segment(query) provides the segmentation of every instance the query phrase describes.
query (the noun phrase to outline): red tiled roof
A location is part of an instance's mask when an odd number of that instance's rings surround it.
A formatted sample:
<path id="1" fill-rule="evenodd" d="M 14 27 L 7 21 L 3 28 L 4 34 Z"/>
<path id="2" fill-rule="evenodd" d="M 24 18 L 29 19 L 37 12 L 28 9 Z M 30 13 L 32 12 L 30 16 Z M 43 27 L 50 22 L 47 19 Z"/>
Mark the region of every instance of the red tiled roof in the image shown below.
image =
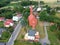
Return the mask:
<path id="1" fill-rule="evenodd" d="M 0 20 L 4 20 L 4 17 L 0 17 Z"/>
<path id="2" fill-rule="evenodd" d="M 13 20 L 11 19 L 7 19 L 4 24 L 6 25 L 10 25 L 8 24 L 13 23 Z"/>
<path id="3" fill-rule="evenodd" d="M 31 28 L 35 28 L 35 27 L 37 23 L 37 20 L 33 14 L 32 7 L 30 7 L 30 14 L 28 18 L 29 22 L 29 25 L 33 27 Z"/>
<path id="4" fill-rule="evenodd" d="M 7 22 L 3 23 L 6 25 L 9 25 L 11 23 L 5 23 Z"/>
<path id="5" fill-rule="evenodd" d="M 11 19 L 7 19 L 6 22 L 9 23 L 13 23 L 13 20 Z"/>

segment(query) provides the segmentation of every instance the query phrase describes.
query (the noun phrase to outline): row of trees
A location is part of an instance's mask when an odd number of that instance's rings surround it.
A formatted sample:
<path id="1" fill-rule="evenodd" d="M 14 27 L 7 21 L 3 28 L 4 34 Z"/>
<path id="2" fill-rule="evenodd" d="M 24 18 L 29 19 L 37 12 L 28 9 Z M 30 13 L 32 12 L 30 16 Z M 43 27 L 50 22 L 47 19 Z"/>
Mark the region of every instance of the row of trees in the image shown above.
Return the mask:
<path id="1" fill-rule="evenodd" d="M 5 6 L 9 4 L 11 0 L 0 0 L 0 7 L 1 7 Z"/>
<path id="2" fill-rule="evenodd" d="M 37 5 L 38 3 L 39 2 L 31 1 L 22 1 L 21 4 L 23 6 L 33 5 Z"/>
<path id="3" fill-rule="evenodd" d="M 0 9 L 0 17 L 5 17 L 6 19 L 10 19 L 14 16 L 13 15 L 14 12 L 10 10 L 6 9 L 2 9 L 1 11 Z"/>

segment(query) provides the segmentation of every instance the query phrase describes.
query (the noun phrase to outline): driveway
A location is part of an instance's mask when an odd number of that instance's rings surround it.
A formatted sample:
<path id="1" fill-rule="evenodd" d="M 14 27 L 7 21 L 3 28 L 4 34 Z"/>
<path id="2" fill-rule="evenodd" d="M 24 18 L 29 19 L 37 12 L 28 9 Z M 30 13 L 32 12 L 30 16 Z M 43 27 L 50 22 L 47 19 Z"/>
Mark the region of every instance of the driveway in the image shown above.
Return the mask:
<path id="1" fill-rule="evenodd" d="M 5 45 L 5 43 L 0 43 L 0 45 Z"/>
<path id="2" fill-rule="evenodd" d="M 46 26 L 48 26 L 49 23 L 48 22 L 44 22 L 44 28 L 45 34 L 45 38 L 41 39 L 40 40 L 41 44 L 44 45 L 44 43 L 50 44 L 50 40 L 48 39 L 48 35 L 47 31 Z"/>

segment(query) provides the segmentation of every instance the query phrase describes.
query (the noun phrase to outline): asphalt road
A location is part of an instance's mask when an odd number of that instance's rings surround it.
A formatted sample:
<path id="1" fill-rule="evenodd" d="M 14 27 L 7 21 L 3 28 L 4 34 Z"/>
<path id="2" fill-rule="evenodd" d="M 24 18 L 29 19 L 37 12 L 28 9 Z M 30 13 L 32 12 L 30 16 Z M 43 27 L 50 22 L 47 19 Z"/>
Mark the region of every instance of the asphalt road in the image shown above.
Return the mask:
<path id="1" fill-rule="evenodd" d="M 20 22 L 19 22 L 15 29 L 14 30 L 14 31 L 6 45 L 13 45 L 15 40 L 16 40 L 17 37 L 19 33 L 22 26 L 20 24 Z"/>

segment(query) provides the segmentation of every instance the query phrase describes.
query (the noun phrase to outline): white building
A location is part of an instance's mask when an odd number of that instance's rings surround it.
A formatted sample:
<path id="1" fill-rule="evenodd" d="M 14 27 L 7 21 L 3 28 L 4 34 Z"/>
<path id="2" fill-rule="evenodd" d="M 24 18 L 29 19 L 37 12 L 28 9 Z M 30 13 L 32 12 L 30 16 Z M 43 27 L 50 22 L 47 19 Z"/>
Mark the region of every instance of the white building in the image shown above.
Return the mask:
<path id="1" fill-rule="evenodd" d="M 22 19 L 22 15 L 20 14 L 15 15 L 17 16 L 13 16 L 12 20 L 15 21 L 19 21 L 20 19 L 21 17 Z"/>

